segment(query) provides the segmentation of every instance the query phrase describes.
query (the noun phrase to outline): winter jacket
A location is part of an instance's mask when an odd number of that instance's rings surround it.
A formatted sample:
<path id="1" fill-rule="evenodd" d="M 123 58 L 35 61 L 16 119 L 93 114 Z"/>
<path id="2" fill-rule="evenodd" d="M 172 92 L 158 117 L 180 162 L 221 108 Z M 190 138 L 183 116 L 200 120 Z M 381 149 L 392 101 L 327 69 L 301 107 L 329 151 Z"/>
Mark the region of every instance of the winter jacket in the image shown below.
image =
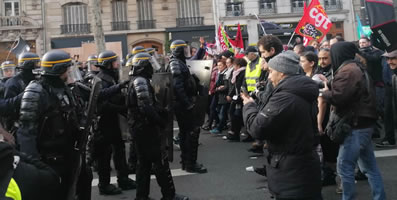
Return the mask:
<path id="1" fill-rule="evenodd" d="M 374 119 L 376 119 L 376 109 L 374 89 L 372 85 L 373 84 L 369 84 L 369 88 L 367 88 L 367 83 L 363 72 L 360 68 L 356 61 L 351 61 L 350 63 L 346 64 L 336 71 L 333 81 L 331 83 L 332 86 L 330 90 L 323 93 L 323 96 L 326 101 L 332 104 L 336 112 L 342 115 L 349 111 L 353 111 L 354 115 L 354 120 L 352 125 L 357 128 L 366 128 L 371 126 Z"/>
<path id="2" fill-rule="evenodd" d="M 316 122 L 317 108 L 316 100 L 318 96 L 318 85 L 308 77 L 301 75 L 295 75 L 287 77 L 280 82 L 265 101 L 265 106 L 259 111 L 256 103 L 249 103 L 244 106 L 243 111 L 243 118 L 247 131 L 256 139 L 263 140 L 267 140 L 269 155 L 267 159 L 268 164 L 266 166 L 268 179 L 269 189 L 277 198 L 296 199 L 309 199 L 321 194 L 321 173 L 318 155 L 313 151 L 314 139 L 317 126 Z"/>
<path id="3" fill-rule="evenodd" d="M 231 83 L 231 80 L 233 76 L 233 72 L 232 74 L 229 78 L 230 88 L 229 86 L 229 91 L 227 96 L 233 98 L 233 96 L 237 96 L 237 100 L 233 100 L 234 103 L 242 105 L 242 100 L 240 96 L 241 88 L 245 80 L 245 71 L 242 71 L 237 75 L 236 80 L 234 84 Z"/>

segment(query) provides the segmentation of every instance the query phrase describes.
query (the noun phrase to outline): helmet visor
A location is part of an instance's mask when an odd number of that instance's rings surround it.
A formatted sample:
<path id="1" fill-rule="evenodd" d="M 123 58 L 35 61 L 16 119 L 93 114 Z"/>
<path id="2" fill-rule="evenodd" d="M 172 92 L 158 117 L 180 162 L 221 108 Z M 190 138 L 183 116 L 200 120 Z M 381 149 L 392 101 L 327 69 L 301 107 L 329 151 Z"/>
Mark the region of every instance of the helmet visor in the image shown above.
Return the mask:
<path id="1" fill-rule="evenodd" d="M 149 60 L 150 63 L 155 71 L 157 71 L 161 69 L 161 66 L 158 62 L 156 57 L 155 56 L 151 56 Z"/>
<path id="2" fill-rule="evenodd" d="M 16 67 L 3 67 L 1 70 L 1 78 L 9 78 L 14 76 L 15 74 Z"/>
<path id="3" fill-rule="evenodd" d="M 97 65 L 97 62 L 89 61 L 87 63 L 87 67 L 89 72 L 98 72 L 100 70 L 99 67 L 95 66 Z"/>
<path id="4" fill-rule="evenodd" d="M 69 67 L 68 72 L 68 79 L 67 81 L 70 85 L 70 83 L 74 83 L 80 81 L 84 80 L 83 79 L 81 73 L 76 64 Z"/>
<path id="5" fill-rule="evenodd" d="M 184 49 L 184 56 L 187 58 L 191 57 L 190 51 L 190 47 L 189 46 L 185 46 Z"/>

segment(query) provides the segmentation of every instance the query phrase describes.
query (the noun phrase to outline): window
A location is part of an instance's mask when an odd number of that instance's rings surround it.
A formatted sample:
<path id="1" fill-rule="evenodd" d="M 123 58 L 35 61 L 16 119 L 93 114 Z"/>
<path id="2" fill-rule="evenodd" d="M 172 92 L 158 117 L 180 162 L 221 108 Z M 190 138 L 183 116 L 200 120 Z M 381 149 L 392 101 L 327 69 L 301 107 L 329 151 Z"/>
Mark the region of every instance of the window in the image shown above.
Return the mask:
<path id="1" fill-rule="evenodd" d="M 69 33 L 90 33 L 90 24 L 88 24 L 88 20 L 87 5 L 82 3 L 70 3 L 63 6 L 63 20 L 64 24 L 61 27 L 62 34 Z"/>
<path id="2" fill-rule="evenodd" d="M 112 26 L 112 30 L 129 30 L 129 22 L 127 18 L 127 4 L 125 0 L 113 0 L 112 2 L 112 6 L 113 20 L 111 24 Z"/>
<path id="3" fill-rule="evenodd" d="M 138 29 L 150 29 L 155 28 L 155 21 L 153 20 L 152 5 L 152 0 L 137 0 L 138 12 Z"/>
<path id="4" fill-rule="evenodd" d="M 341 4 L 339 0 L 324 0 L 325 9 L 328 10 L 334 10 L 341 9 Z"/>
<path id="5" fill-rule="evenodd" d="M 260 4 L 259 6 L 261 15 L 262 14 L 266 14 L 270 13 L 270 14 L 275 12 L 275 0 L 260 0 Z"/>
<path id="6" fill-rule="evenodd" d="M 226 15 L 229 16 L 242 16 L 243 14 L 243 3 L 241 1 L 237 0 L 227 0 L 226 7 Z"/>
<path id="7" fill-rule="evenodd" d="M 4 0 L 4 12 L 5 16 L 19 16 L 20 14 L 20 4 L 19 0 Z"/>
<path id="8" fill-rule="evenodd" d="M 197 0 L 177 0 L 177 5 L 178 15 L 177 22 L 177 26 L 196 26 L 203 25 L 203 17 L 200 17 L 199 1 Z"/>
<path id="9" fill-rule="evenodd" d="M 305 0 L 293 0 L 291 1 L 292 7 L 292 11 L 295 12 L 303 12 L 303 9 Z"/>

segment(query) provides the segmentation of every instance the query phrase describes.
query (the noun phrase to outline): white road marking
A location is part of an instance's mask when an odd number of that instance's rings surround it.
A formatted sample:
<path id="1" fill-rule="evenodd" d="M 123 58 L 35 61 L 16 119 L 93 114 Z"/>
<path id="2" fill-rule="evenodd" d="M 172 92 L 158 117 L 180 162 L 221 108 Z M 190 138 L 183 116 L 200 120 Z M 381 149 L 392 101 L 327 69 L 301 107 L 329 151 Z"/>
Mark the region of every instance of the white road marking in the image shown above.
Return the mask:
<path id="1" fill-rule="evenodd" d="M 193 175 L 196 173 L 190 173 L 185 171 L 181 169 L 172 169 L 171 172 L 172 176 L 175 177 L 180 176 Z M 97 186 L 99 182 L 98 178 L 94 178 L 92 182 L 92 186 Z M 116 184 L 117 182 L 117 178 L 116 176 L 112 176 L 111 179 L 111 184 Z M 129 175 L 129 178 L 136 180 L 136 176 L 134 173 L 133 175 Z M 155 179 L 155 176 L 153 175 L 152 174 L 151 179 Z"/>
<path id="2" fill-rule="evenodd" d="M 375 151 L 375 157 L 379 158 L 382 157 L 386 157 L 397 156 L 397 149 L 391 149 L 389 150 L 379 150 Z"/>

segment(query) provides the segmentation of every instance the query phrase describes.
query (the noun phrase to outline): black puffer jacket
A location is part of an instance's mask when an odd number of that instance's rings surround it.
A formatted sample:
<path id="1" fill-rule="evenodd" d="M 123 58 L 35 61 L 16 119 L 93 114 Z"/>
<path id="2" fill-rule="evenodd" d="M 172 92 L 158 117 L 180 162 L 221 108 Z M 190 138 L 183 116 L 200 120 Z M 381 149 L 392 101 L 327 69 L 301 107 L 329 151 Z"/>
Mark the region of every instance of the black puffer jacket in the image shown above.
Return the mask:
<path id="1" fill-rule="evenodd" d="M 308 77 L 300 75 L 287 77 L 277 85 L 266 101 L 263 109 L 259 110 L 255 102 L 244 105 L 243 114 L 245 124 L 248 131 L 254 138 L 268 141 L 268 148 L 269 152 L 267 168 L 268 182 L 270 191 L 278 198 L 295 199 L 308 199 L 321 194 L 321 178 L 320 163 L 317 155 L 313 150 L 316 122 L 317 107 L 316 102 L 319 89 L 317 85 Z"/>

